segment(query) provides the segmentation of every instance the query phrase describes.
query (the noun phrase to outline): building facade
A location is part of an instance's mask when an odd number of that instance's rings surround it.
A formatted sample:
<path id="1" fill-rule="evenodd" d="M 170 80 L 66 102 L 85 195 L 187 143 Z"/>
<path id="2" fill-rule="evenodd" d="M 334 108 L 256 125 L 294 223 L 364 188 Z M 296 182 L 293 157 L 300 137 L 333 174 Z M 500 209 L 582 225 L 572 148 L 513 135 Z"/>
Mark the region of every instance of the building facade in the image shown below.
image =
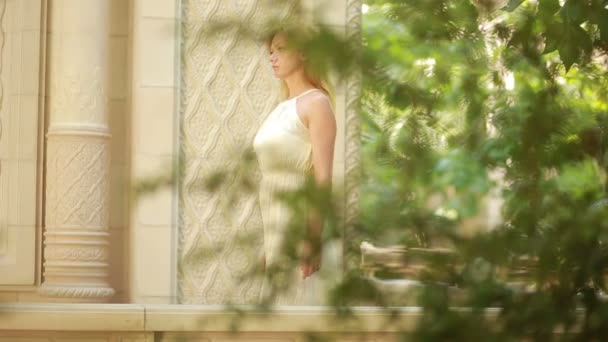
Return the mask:
<path id="1" fill-rule="evenodd" d="M 259 284 L 239 282 L 239 277 L 255 258 L 234 242 L 238 233 L 262 234 L 256 196 L 242 196 L 226 208 L 221 195 L 202 192 L 196 182 L 218 168 L 235 166 L 251 142 L 261 122 L 279 100 L 278 84 L 272 75 L 265 46 L 257 40 L 230 29 L 207 35 L 211 21 L 234 20 L 256 28 L 270 18 L 291 18 L 296 12 L 325 24 L 348 39 L 361 39 L 361 0 L 310 0 L 301 2 L 256 0 L 0 0 L 0 263 L 0 301 L 9 317 L 0 324 L 0 341 L 44 339 L 51 329 L 56 340 L 85 333 L 87 340 L 158 340 L 158 331 L 178 330 L 178 325 L 206 342 L 216 337 L 201 337 L 193 325 L 194 311 L 214 316 L 216 305 L 228 303 L 255 304 Z M 349 239 L 349 224 L 357 214 L 358 124 L 357 116 L 360 76 L 353 75 L 336 86 L 336 112 L 338 132 L 334 162 L 334 186 L 345 224 L 345 239 Z M 304 328 L 308 312 L 295 311 L 284 327 L 250 328 L 253 334 L 278 334 L 293 341 Z M 344 242 L 330 248 L 337 274 L 358 261 L 346 251 Z M 202 264 L 184 262 L 192 251 L 218 244 L 226 247 Z M 311 322 L 331 330 L 323 316 Z M 165 185 L 145 192 L 149 183 Z M 49 310 L 53 311 L 54 325 L 49 323 Z M 189 317 L 174 318 L 190 309 Z M 33 324 L 34 317 L 43 319 Z"/>

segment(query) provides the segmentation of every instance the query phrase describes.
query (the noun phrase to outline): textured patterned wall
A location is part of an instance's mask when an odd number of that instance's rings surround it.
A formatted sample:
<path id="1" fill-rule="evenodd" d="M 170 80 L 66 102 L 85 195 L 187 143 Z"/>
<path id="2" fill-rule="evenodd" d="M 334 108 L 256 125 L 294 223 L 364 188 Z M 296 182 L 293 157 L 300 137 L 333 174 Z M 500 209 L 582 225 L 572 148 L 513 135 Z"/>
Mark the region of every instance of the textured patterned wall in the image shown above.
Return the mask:
<path id="1" fill-rule="evenodd" d="M 107 229 L 109 214 L 107 197 L 108 179 L 108 169 L 106 165 L 109 161 L 107 142 L 103 139 L 91 139 L 87 141 L 80 138 L 71 136 L 67 137 L 58 137 L 49 145 L 47 153 L 52 157 L 47 165 L 47 202 L 46 227 L 70 229 L 77 227 L 97 231 Z M 92 249 L 89 253 L 97 254 Z M 66 253 L 62 258 L 68 257 Z"/>
<path id="2" fill-rule="evenodd" d="M 345 115 L 345 151 L 345 217 L 344 248 L 343 262 L 346 269 L 353 269 L 359 266 L 360 259 L 359 246 L 361 239 L 355 229 L 356 221 L 359 211 L 360 157 L 360 121 L 359 114 L 362 79 L 360 73 L 353 73 L 346 80 L 346 87 L 345 98 L 346 102 Z M 362 0 L 348 0 L 346 7 L 346 36 L 348 40 L 356 44 L 361 43 L 362 15 Z"/>
<path id="3" fill-rule="evenodd" d="M 256 194 L 242 194 L 230 203 L 224 203 L 230 188 L 236 186 L 237 178 L 230 178 L 226 191 L 211 193 L 202 190 L 198 182 L 218 168 L 233 167 L 242 161 L 237 158 L 243 150 L 250 148 L 255 134 L 264 117 L 271 111 L 279 100 L 278 84 L 272 75 L 264 46 L 249 37 L 237 33 L 236 28 L 209 34 L 209 22 L 216 20 L 235 20 L 244 21 L 253 27 L 259 27 L 271 16 L 285 19 L 298 10 L 293 1 L 244 0 L 235 1 L 214 0 L 182 0 L 183 15 L 181 61 L 181 105 L 180 158 L 184 164 L 180 187 L 179 218 L 179 266 L 178 293 L 180 302 L 202 304 L 241 303 L 255 303 L 258 298 L 260 283 L 250 280 L 242 281 L 240 277 L 259 261 L 262 243 L 262 224 Z M 352 224 L 357 211 L 358 193 L 356 186 L 358 179 L 358 97 L 361 79 L 355 76 L 346 83 L 345 143 L 346 221 Z M 348 0 L 345 8 L 347 35 L 354 39 L 360 39 L 361 0 Z M 240 237 L 252 242 L 247 249 L 238 242 Z"/>
<path id="4" fill-rule="evenodd" d="M 183 0 L 182 53 L 182 112 L 180 137 L 181 155 L 184 165 L 181 188 L 179 221 L 180 227 L 179 254 L 180 266 L 179 295 L 181 303 L 217 304 L 230 302 L 241 303 L 253 303 L 258 299 L 260 283 L 251 280 L 241 281 L 240 277 L 260 260 L 258 252 L 262 243 L 262 224 L 256 195 L 242 194 L 226 207 L 221 203 L 226 197 L 226 191 L 210 193 L 201 189 L 199 181 L 218 169 L 238 165 L 238 155 L 250 146 L 261 121 L 272 109 L 278 100 L 278 92 L 268 64 L 265 48 L 254 40 L 231 29 L 210 34 L 209 23 L 213 20 L 235 19 L 254 24 L 269 14 L 259 0 L 226 1 L 222 0 Z M 281 15 L 288 15 L 292 9 L 288 1 L 278 10 Z M 256 242 L 244 246 L 257 246 L 249 249 L 236 242 L 245 237 Z M 229 184 L 227 190 L 236 184 Z"/>

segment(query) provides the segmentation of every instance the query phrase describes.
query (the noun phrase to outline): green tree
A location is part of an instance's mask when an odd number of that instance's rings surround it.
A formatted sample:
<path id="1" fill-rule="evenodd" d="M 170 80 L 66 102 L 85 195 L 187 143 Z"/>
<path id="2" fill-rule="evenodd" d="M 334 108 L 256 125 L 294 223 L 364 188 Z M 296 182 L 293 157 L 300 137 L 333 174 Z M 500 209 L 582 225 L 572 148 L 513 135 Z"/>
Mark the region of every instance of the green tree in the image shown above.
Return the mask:
<path id="1" fill-rule="evenodd" d="M 608 307 L 604 301 L 605 275 L 608 265 L 608 213 L 606 183 L 608 168 L 608 92 L 607 64 L 608 40 L 608 1 L 598 0 L 481 1 L 456 0 L 366 1 L 370 9 L 364 18 L 364 53 L 371 66 L 365 69 L 365 86 L 362 105 L 364 120 L 364 193 L 361 225 L 370 238 L 382 244 L 396 239 L 411 247 L 450 246 L 460 261 L 444 280 L 467 291 L 463 304 L 471 310 L 456 311 L 449 308 L 457 303 L 445 286 L 427 286 L 418 303 L 426 310 L 414 338 L 421 340 L 518 340 L 524 338 L 540 341 L 550 341 L 558 328 L 565 332 L 560 338 L 579 340 L 603 340 L 608 334 Z M 498 190 L 502 219 L 492 227 L 472 218 L 483 216 L 489 193 Z M 514 287 L 512 271 L 526 261 L 526 287 Z M 488 319 L 486 308 L 502 308 L 497 318 Z M 472 224 L 476 234 L 467 234 Z"/>
<path id="2" fill-rule="evenodd" d="M 364 0 L 367 10 L 363 18 L 363 43 L 343 40 L 324 26 L 313 35 L 294 36 L 292 42 L 307 50 L 315 64 L 331 67 L 341 75 L 362 72 L 364 89 L 361 101 L 362 139 L 362 196 L 357 235 L 378 245 L 398 244 L 427 251 L 436 273 L 421 273 L 418 279 L 426 283 L 418 299 L 423 315 L 414 335 L 403 337 L 424 341 L 447 340 L 453 341 L 568 340 L 604 340 L 608 333 L 608 305 L 605 300 L 608 261 L 608 76 L 608 0 Z M 330 293 L 337 313 L 346 318 L 352 305 L 364 302 L 385 306 L 393 314 L 387 324 L 398 321 L 398 313 L 387 307 L 393 303 L 359 270 L 352 270 Z M 319 193 L 312 182 L 308 188 L 286 197 L 294 208 L 317 204 L 330 219 L 327 236 L 340 239 L 340 228 L 332 214 L 328 193 Z M 211 190 L 220 189 L 225 169 L 206 183 Z M 488 205 L 500 203 L 498 219 L 488 216 Z M 244 28 L 243 33 L 264 36 L 264 32 Z M 450 253 L 433 254 L 436 247 L 449 248 Z M 466 310 L 455 310 L 453 306 L 465 306 Z M 294 233 L 302 229 L 294 223 Z M 144 184 L 145 191 L 154 187 Z"/>

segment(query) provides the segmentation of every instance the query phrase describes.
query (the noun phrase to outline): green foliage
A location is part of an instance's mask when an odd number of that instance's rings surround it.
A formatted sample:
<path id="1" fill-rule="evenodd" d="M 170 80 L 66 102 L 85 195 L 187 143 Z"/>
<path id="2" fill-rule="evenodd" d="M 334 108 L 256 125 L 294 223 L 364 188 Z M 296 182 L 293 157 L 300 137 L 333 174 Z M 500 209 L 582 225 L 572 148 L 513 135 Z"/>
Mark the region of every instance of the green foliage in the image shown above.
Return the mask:
<path id="1" fill-rule="evenodd" d="M 314 64 L 331 68 L 340 76 L 348 76 L 356 65 L 364 75 L 364 87 L 361 101 L 362 155 L 361 214 L 357 223 L 358 235 L 378 245 L 404 245 L 410 247 L 450 247 L 459 262 L 438 261 L 437 268 L 452 276 L 444 283 L 428 282 L 418 299 L 424 313 L 411 339 L 425 341 L 471 341 L 554 340 L 601 341 L 608 335 L 608 308 L 605 279 L 608 268 L 608 56 L 608 0 L 364 0 L 369 9 L 363 18 L 363 46 L 343 41 L 325 26 L 312 35 L 294 36 L 293 43 L 307 51 Z M 329 295 L 339 317 L 350 317 L 351 306 L 362 303 L 392 306 L 390 299 L 358 270 L 350 270 Z M 317 208 L 328 220 L 325 238 L 340 239 L 341 233 L 330 193 L 308 182 L 306 187 L 283 198 L 297 213 L 308 207 Z M 285 247 L 286 262 L 283 272 L 295 269 L 299 260 L 295 248 L 302 236 L 304 217 L 296 216 Z M 227 179 L 239 179 L 250 192 L 256 188 L 244 172 L 222 174 L 225 170 L 204 181 L 206 190 L 217 191 Z M 499 218 L 487 209 L 491 204 L 499 206 Z M 465 298 L 454 296 L 453 288 L 465 290 Z M 391 311 L 391 323 L 399 316 Z"/>
<path id="2" fill-rule="evenodd" d="M 550 0 L 527 1 L 369 0 L 369 11 L 364 17 L 364 51 L 372 63 L 364 69 L 365 83 L 363 102 L 363 154 L 364 180 L 362 222 L 370 240 L 380 244 L 399 241 L 413 246 L 451 246 L 462 256 L 463 267 L 457 270 L 456 286 L 467 290 L 464 311 L 450 309 L 457 300 L 443 286 L 427 286 L 419 302 L 426 312 L 413 339 L 462 341 L 530 339 L 543 342 L 554 339 L 603 340 L 608 328 L 608 306 L 604 298 L 606 272 L 608 268 L 608 211 L 606 187 L 608 168 L 607 28 L 608 24 L 608 1 Z M 501 200 L 501 219 L 498 226 L 487 226 L 485 203 L 492 200 Z M 515 285 L 510 270 L 528 259 L 523 287 Z M 502 309 L 494 316 L 486 311 L 494 306 Z M 474 221 L 475 235 L 465 234 Z M 558 328 L 567 334 L 554 335 Z"/>

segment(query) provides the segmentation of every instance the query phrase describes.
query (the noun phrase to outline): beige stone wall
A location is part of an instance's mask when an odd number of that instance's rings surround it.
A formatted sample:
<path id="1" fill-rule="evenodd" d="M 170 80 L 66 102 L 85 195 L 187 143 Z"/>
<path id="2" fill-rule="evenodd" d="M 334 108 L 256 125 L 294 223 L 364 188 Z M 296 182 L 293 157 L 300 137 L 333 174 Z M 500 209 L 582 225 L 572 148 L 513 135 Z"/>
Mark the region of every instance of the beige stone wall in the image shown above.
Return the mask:
<path id="1" fill-rule="evenodd" d="M 48 81 L 47 65 L 50 61 L 47 53 L 53 48 L 47 44 L 53 33 L 48 22 L 49 13 L 48 6 L 57 5 L 60 0 L 2 0 L 0 6 L 5 5 L 5 55 L 2 76 L 5 85 L 10 84 L 10 88 L 4 87 L 9 105 L 4 107 L 2 112 L 4 139 L 0 138 L 2 145 L 2 160 L 6 177 L 5 184 L 14 184 L 10 188 L 0 185 L 0 207 L 19 206 L 10 210 L 0 213 L 0 221 L 11 215 L 18 214 L 30 223 L 30 235 L 21 237 L 22 242 L 15 241 L 15 229 L 11 229 L 11 238 L 3 241 L 13 250 L 21 253 L 16 259 L 20 264 L 19 272 L 5 269 L 10 258 L 0 258 L 0 301 L 41 302 L 50 300 L 37 292 L 40 283 L 42 250 L 42 213 L 46 203 L 42 202 L 43 187 L 42 180 L 44 167 L 43 158 L 46 144 L 48 88 L 52 86 Z M 130 0 L 108 0 L 111 13 L 108 33 L 110 42 L 107 93 L 108 116 L 111 134 L 110 147 L 111 161 L 109 173 L 110 199 L 111 206 L 109 227 L 110 283 L 117 293 L 111 301 L 126 302 L 128 283 L 128 206 L 130 126 L 129 90 L 130 86 L 129 44 L 130 40 Z M 14 277 L 22 277 L 23 272 L 30 272 L 29 286 L 3 285 L 12 282 Z M 21 164 L 27 161 L 31 168 L 20 165 L 17 177 L 14 159 Z M 25 234 L 29 229 L 20 229 Z"/>
<path id="2" fill-rule="evenodd" d="M 235 225 L 227 226 L 210 216 L 211 211 L 218 211 L 217 203 L 189 190 L 187 183 L 198 172 L 196 165 L 213 166 L 213 156 L 250 144 L 263 116 L 271 110 L 278 98 L 263 47 L 240 40 L 231 41 L 242 45 L 225 50 L 210 48 L 225 36 L 203 43 L 194 65 L 206 68 L 202 74 L 181 64 L 181 48 L 191 43 L 183 23 L 187 13 L 184 3 L 216 17 L 229 2 L 212 0 L 108 0 L 109 23 L 85 22 L 65 5 L 71 0 L 0 0 L 13 15 L 6 15 L 3 22 L 5 47 L 2 56 L 4 92 L 10 94 L 3 99 L 0 145 L 0 301 L 42 302 L 49 300 L 37 292 L 43 280 L 43 213 L 53 220 L 55 214 L 42 199 L 49 184 L 44 184 L 45 152 L 50 151 L 52 158 L 58 158 L 56 147 L 48 148 L 47 134 L 51 112 L 61 130 L 53 134 L 90 137 L 96 128 L 102 130 L 103 151 L 108 151 L 107 180 L 109 193 L 100 207 L 109 220 L 98 228 L 108 232 L 107 247 L 109 278 L 109 286 L 115 293 L 111 302 L 178 303 L 178 250 L 185 251 L 203 235 L 248 227 L 262 231 L 254 197 L 245 200 Z M 204 303 L 225 302 L 229 292 L 243 260 L 249 261 L 249 256 L 234 249 L 222 255 L 222 269 L 190 270 L 187 288 L 205 296 L 189 295 L 182 298 L 183 302 Z M 349 84 L 337 85 L 338 134 L 334 164 L 336 191 L 345 196 L 342 185 L 349 171 L 348 148 Z M 142 198 L 134 198 L 130 187 L 147 178 L 171 173 L 181 150 L 191 168 L 187 170 L 185 188 L 166 187 Z M 104 42 L 109 41 L 107 51 L 94 51 L 93 45 L 70 49 L 74 46 L 70 32 L 54 32 L 52 27 L 60 27 L 63 20 L 72 20 L 79 25 L 103 25 Z M 322 7 L 315 15 L 338 31 L 348 34 L 347 0 L 324 1 L 311 0 L 304 2 L 310 9 Z M 85 55 L 101 59 L 100 79 L 103 84 L 62 83 L 72 76 L 74 80 L 95 79 L 89 73 L 70 68 L 70 61 L 81 63 Z M 259 20 L 258 0 L 234 3 L 225 13 L 239 13 Z M 221 118 L 210 116 L 211 103 L 197 103 L 212 94 L 220 106 L 233 106 L 229 114 Z M 90 112 L 71 110 L 87 100 L 73 95 L 88 93 L 103 105 Z M 254 284 L 245 284 L 245 290 L 236 294 L 236 301 L 250 302 L 256 292 Z M 222 125 L 229 128 L 218 131 L 225 137 L 220 147 L 208 149 L 214 130 Z M 51 185 L 50 195 L 54 200 L 70 192 L 56 191 Z M 226 90 L 228 78 L 236 79 L 239 87 Z M 219 83 L 209 84 L 209 76 L 224 78 Z M 51 13 L 48 8 L 62 8 L 62 12 Z M 77 133 L 65 131 L 73 123 Z M 56 169 L 53 178 L 65 170 Z M 93 31 L 100 32 L 100 27 L 90 26 Z M 98 86 L 104 92 L 91 90 Z"/>
<path id="3" fill-rule="evenodd" d="M 43 68 L 41 54 L 42 49 L 41 18 L 43 2 L 39 0 L 22 1 L 18 0 L 1 0 L 0 5 L 0 104 L 0 299 L 4 298 L 16 300 L 19 293 L 34 290 L 39 280 L 39 261 L 37 252 L 40 221 L 39 208 L 40 182 L 39 163 L 42 150 L 39 141 L 39 132 L 42 132 L 43 118 L 39 116 L 43 94 L 41 90 Z"/>
<path id="4" fill-rule="evenodd" d="M 132 184 L 160 176 L 171 175 L 173 164 L 177 156 L 177 87 L 178 83 L 177 54 L 177 27 L 179 1 L 173 0 L 133 0 L 131 16 L 132 20 L 131 60 L 132 64 L 131 93 L 131 175 Z M 177 202 L 172 188 L 166 186 L 161 189 L 138 199 L 131 208 L 129 239 L 129 287 L 130 291 L 128 301 L 138 303 L 175 303 L 176 262 L 175 253 L 177 246 L 175 240 L 177 228 L 175 216 Z"/>

